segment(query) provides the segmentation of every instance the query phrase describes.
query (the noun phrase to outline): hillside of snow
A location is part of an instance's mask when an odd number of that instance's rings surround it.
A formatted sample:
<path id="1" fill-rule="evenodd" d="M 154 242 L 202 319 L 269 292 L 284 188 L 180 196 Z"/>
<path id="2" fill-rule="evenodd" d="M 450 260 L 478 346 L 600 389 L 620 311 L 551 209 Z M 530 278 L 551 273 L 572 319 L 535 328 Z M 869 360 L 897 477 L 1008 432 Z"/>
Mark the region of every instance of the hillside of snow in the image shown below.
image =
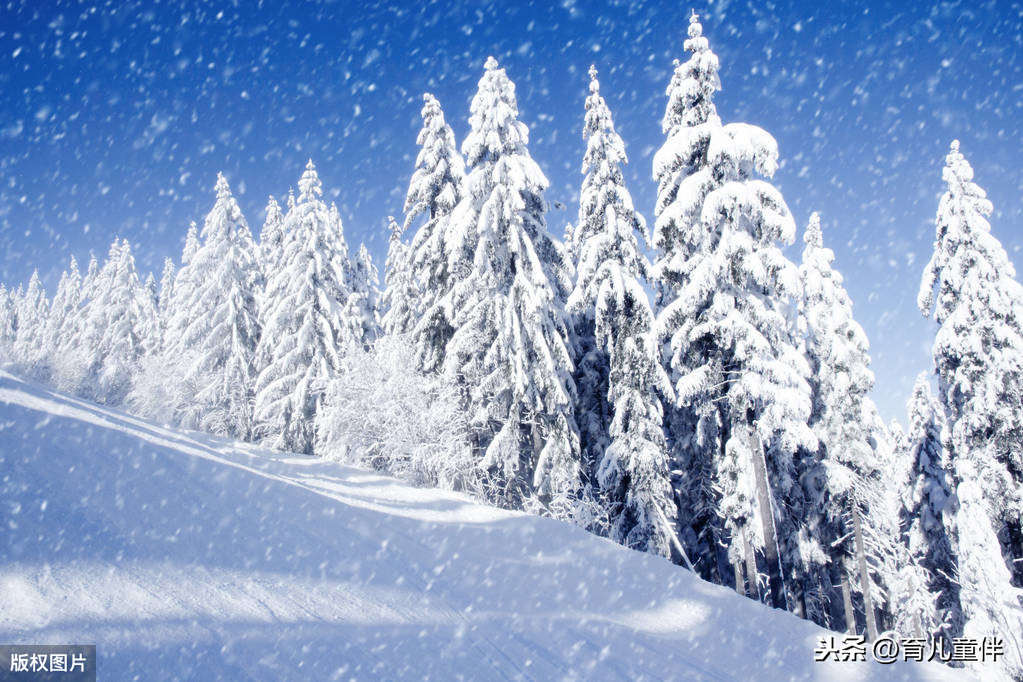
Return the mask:
<path id="1" fill-rule="evenodd" d="M 96 643 L 100 680 L 155 679 L 659 679 L 697 680 L 748 679 L 962 679 L 964 675 L 940 666 L 814 663 L 813 650 L 824 631 L 789 614 L 764 607 L 656 557 L 630 551 L 564 523 L 482 506 L 458 494 L 409 487 L 389 477 L 319 459 L 278 453 L 162 427 L 0 374 L 0 643 Z"/>

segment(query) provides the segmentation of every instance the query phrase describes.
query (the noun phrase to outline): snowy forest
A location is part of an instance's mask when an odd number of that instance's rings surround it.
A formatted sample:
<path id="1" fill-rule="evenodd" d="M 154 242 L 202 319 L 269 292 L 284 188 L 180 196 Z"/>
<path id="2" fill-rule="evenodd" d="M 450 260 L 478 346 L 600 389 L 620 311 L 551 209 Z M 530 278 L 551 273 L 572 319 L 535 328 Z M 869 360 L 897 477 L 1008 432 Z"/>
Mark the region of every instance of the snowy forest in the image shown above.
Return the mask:
<path id="1" fill-rule="evenodd" d="M 465 492 L 485 503 L 568 521 L 634 550 L 658 555 L 710 581 L 838 632 L 939 638 L 950 651 L 955 638 L 999 636 L 1006 656 L 982 668 L 986 679 L 1023 679 L 1023 290 L 1008 256 L 988 218 L 993 210 L 958 141 L 933 153 L 944 157 L 932 255 L 920 275 L 919 312 L 937 323 L 932 371 L 919 376 L 902 422 L 884 423 L 870 396 L 874 386 L 869 344 L 828 244 L 828 218 L 813 214 L 799 224 L 771 179 L 779 165 L 777 141 L 759 126 L 723 120 L 715 105 L 720 64 L 694 12 L 683 49 L 664 92 L 663 143 L 652 159 L 657 202 L 651 217 L 639 214 L 625 181 L 626 148 L 601 89 L 597 64 L 590 67 L 585 111 L 578 112 L 583 136 L 578 213 L 564 234 L 552 234 L 545 174 L 529 153 L 529 127 L 520 119 L 515 84 L 494 57 L 487 59 L 470 107 L 467 136 L 459 143 L 436 96 L 422 95 L 422 127 L 404 205 L 393 209 L 386 262 L 380 273 L 366 246 L 347 243 L 339 209 L 328 200 L 312 159 L 293 188 L 269 199 L 257 236 L 221 174 L 215 181 L 210 212 L 188 229 L 184 250 L 156 275 L 137 271 L 130 242 L 116 238 L 102 260 L 92 256 L 83 270 L 73 257 L 52 296 L 38 278 L 0 285 L 0 359 L 12 372 L 70 394 L 181 428 L 389 472 L 413 484 Z M 801 262 L 792 262 L 783 249 L 800 242 Z"/>

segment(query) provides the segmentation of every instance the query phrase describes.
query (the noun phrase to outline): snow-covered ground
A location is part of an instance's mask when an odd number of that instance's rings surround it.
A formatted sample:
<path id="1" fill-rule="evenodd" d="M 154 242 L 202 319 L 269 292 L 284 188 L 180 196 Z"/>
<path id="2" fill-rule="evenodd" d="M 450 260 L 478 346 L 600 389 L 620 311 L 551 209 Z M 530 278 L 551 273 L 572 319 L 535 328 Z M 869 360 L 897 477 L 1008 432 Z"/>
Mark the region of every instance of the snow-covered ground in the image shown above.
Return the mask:
<path id="1" fill-rule="evenodd" d="M 0 374 L 0 643 L 97 643 L 100 680 L 155 679 L 677 679 L 961 679 L 961 674 L 940 666 L 814 663 L 813 651 L 824 630 L 700 580 L 660 558 L 630 551 L 562 523 L 482 506 L 458 494 L 409 487 L 389 477 L 319 459 L 282 454 L 165 428 Z"/>

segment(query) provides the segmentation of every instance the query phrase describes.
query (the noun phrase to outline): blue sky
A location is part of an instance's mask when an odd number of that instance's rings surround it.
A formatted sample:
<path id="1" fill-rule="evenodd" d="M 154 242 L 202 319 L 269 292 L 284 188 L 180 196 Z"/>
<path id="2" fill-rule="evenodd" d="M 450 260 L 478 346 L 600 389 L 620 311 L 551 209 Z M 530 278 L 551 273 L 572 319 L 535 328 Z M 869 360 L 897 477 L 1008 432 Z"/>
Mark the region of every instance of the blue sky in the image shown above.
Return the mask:
<path id="1" fill-rule="evenodd" d="M 339 205 L 350 245 L 365 241 L 382 267 L 388 214 L 398 215 L 414 162 L 422 92 L 438 96 L 460 143 L 467 130 L 468 105 L 488 54 L 498 58 L 516 84 L 522 120 L 531 128 L 530 150 L 552 182 L 547 197 L 568 207 L 548 214 L 549 229 L 558 237 L 577 211 L 583 106 L 590 62 L 599 68 L 602 87 L 631 157 L 626 176 L 637 205 L 650 222 L 656 187 L 651 177 L 652 154 L 663 141 L 660 125 L 673 58 L 681 58 L 687 17 L 694 7 L 721 62 L 722 89 L 715 100 L 722 120 L 756 123 L 777 137 L 782 163 L 775 178 L 802 230 L 812 210 L 821 210 L 826 243 L 832 247 L 873 350 L 877 401 L 885 418 L 902 417 L 915 374 L 928 368 L 933 328 L 914 308 L 919 277 L 930 253 L 944 154 L 956 137 L 995 206 L 992 227 L 1019 269 L 1023 264 L 1023 5 L 1017 2 L 959 3 L 767 3 L 717 2 L 692 6 L 675 2 L 446 3 L 60 2 L 5 2 L 0 32 L 0 282 L 22 283 L 36 266 L 51 290 L 70 256 L 102 255 L 115 234 L 132 241 L 141 270 L 160 270 L 164 256 L 179 257 L 187 224 L 209 211 L 217 171 L 226 173 L 254 232 L 258 233 L 268 194 L 284 197 L 310 156 L 317 164 L 329 198 Z M 789 253 L 798 262 L 801 241 Z"/>

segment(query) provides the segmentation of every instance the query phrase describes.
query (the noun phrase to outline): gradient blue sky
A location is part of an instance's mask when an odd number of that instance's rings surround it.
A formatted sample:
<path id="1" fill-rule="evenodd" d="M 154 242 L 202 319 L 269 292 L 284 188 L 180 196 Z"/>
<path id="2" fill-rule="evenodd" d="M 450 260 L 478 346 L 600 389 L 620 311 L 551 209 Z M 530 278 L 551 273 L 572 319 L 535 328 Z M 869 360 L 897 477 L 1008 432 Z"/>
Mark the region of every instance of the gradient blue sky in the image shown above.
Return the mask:
<path id="1" fill-rule="evenodd" d="M 226 173 L 254 232 L 258 234 L 268 194 L 284 197 L 310 156 L 318 165 L 328 198 L 338 203 L 350 245 L 365 241 L 382 267 L 388 214 L 399 215 L 415 156 L 422 92 L 437 94 L 460 142 L 467 130 L 468 105 L 488 54 L 497 57 L 517 86 L 521 119 L 531 127 L 531 151 L 552 182 L 547 197 L 568 207 L 548 214 L 549 229 L 558 237 L 577 211 L 583 106 L 590 62 L 600 69 L 602 87 L 632 159 L 626 175 L 638 208 L 652 221 L 651 155 L 663 141 L 660 126 L 673 59 L 680 57 L 690 7 L 702 13 L 704 30 L 721 61 L 722 90 L 715 100 L 723 121 L 746 121 L 766 128 L 778 139 L 782 164 L 775 178 L 802 230 L 812 210 L 821 210 L 826 243 L 832 247 L 871 345 L 877 384 L 875 397 L 886 419 L 901 418 L 916 373 L 928 369 L 933 327 L 915 310 L 916 289 L 931 248 L 944 154 L 956 137 L 995 206 L 992 227 L 1019 269 L 1023 264 L 1023 5 L 1017 2 L 922 3 L 718 2 L 693 6 L 677 2 L 444 3 L 62 2 L 6 1 L 0 10 L 0 282 L 21 283 L 38 267 L 51 291 L 70 254 L 84 262 L 91 250 L 102 256 L 115 234 L 132 241 L 140 269 L 160 271 L 164 256 L 178 258 L 189 221 L 200 221 L 213 203 L 216 172 Z M 801 240 L 789 252 L 798 262 Z"/>

